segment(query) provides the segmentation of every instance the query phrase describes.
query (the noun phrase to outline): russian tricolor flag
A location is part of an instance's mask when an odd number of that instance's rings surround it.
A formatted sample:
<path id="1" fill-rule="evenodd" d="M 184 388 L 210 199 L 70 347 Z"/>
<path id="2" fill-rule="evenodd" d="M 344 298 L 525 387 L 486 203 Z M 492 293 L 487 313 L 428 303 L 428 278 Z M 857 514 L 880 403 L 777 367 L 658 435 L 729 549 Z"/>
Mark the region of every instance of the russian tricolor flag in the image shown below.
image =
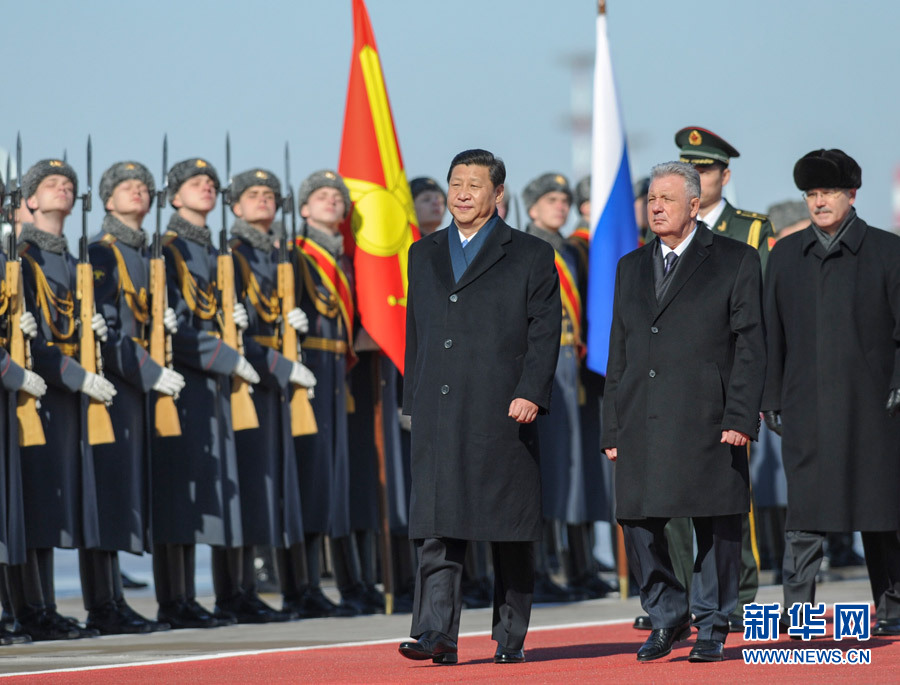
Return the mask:
<path id="1" fill-rule="evenodd" d="M 616 92 L 607 38 L 605 13 L 600 13 L 597 18 L 593 108 L 590 260 L 586 309 L 588 322 L 587 365 L 591 370 L 605 375 L 607 367 L 616 268 L 619 258 L 637 247 L 638 236 L 634 211 L 634 202 L 625 137 Z"/>

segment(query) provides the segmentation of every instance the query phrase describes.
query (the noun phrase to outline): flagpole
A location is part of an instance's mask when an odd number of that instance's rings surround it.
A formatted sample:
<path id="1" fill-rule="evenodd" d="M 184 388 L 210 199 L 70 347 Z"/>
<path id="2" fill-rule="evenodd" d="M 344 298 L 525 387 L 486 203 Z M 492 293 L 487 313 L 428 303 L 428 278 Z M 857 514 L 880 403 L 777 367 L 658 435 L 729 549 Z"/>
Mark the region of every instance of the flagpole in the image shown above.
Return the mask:
<path id="1" fill-rule="evenodd" d="M 616 563 L 620 595 L 620 600 L 625 601 L 628 599 L 629 589 L 629 573 L 624 538 L 624 530 L 621 525 L 617 523 L 616 527 L 618 532 L 616 543 Z M 606 12 L 606 0 L 598 0 L 598 16 L 605 16 Z"/>
<path id="2" fill-rule="evenodd" d="M 385 614 L 390 616 L 393 612 L 393 575 L 391 542 L 384 443 L 384 420 L 383 383 L 381 371 L 382 353 L 379 351 L 372 354 L 372 359 L 374 410 L 374 440 L 376 449 L 377 467 L 377 490 L 381 529 L 381 566 L 385 600 Z"/>

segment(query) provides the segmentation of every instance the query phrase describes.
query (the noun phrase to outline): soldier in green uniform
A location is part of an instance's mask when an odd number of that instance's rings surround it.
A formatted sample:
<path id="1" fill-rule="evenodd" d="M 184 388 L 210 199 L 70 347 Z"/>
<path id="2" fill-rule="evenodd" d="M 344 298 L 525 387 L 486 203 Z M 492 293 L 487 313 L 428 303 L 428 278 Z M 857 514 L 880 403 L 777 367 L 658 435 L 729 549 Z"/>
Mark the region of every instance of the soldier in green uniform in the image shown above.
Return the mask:
<path id="1" fill-rule="evenodd" d="M 676 133 L 675 140 L 680 150 L 680 161 L 693 165 L 700 175 L 701 191 L 699 219 L 715 232 L 744 242 L 756 248 L 760 256 L 762 272 L 765 273 L 768 255 L 775 242 L 775 233 L 771 222 L 766 215 L 735 208 L 722 196 L 724 186 L 729 182 L 731 174 L 729 167 L 730 159 L 739 156 L 739 151 L 722 138 L 709 130 L 697 127 L 686 127 Z M 736 614 L 730 617 L 730 629 L 734 632 L 743 631 L 742 617 L 744 605 L 754 601 L 758 587 L 758 570 L 759 564 L 753 510 L 744 518 L 742 526 L 742 557 L 739 598 Z M 689 520 L 684 525 L 688 542 L 690 538 Z M 692 556 L 689 543 L 687 544 L 689 560 Z"/>

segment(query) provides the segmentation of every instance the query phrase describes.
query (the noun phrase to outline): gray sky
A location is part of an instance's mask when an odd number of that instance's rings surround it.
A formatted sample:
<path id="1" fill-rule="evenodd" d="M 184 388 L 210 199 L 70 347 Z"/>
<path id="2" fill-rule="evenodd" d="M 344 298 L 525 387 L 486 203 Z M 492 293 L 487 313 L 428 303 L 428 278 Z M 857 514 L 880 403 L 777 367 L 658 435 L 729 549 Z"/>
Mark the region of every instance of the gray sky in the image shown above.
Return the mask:
<path id="1" fill-rule="evenodd" d="M 124 2 L 118 1 L 0 0 L 1 40 L 5 50 L 0 145 L 14 147 L 16 130 L 22 130 L 26 164 L 68 150 L 68 159 L 83 177 L 85 136 L 94 136 L 94 188 L 103 170 L 115 161 L 135 157 L 160 175 L 162 133 L 169 133 L 169 163 L 195 155 L 207 157 L 224 176 L 224 135 L 230 130 L 234 173 L 258 164 L 283 176 L 283 142 L 291 141 L 293 187 L 315 169 L 337 166 L 352 45 L 351 0 Z M 897 28 L 900 24 L 900 3 L 889 0 L 759 0 L 740 2 L 721 0 L 608 0 L 609 32 L 634 176 L 644 175 L 652 164 L 676 157 L 673 133 L 684 125 L 704 126 L 723 136 L 743 153 L 731 166 L 739 205 L 759 212 L 781 199 L 800 198 L 790 174 L 796 158 L 818 147 L 841 147 L 862 165 L 864 183 L 856 205 L 864 219 L 883 227 L 891 226 L 891 184 L 900 153 Z M 572 172 L 570 56 L 593 52 L 596 0 L 531 3 L 512 0 L 368 0 L 368 7 L 378 45 L 407 174 L 445 177 L 448 161 L 461 149 L 486 146 L 507 161 L 509 186 L 516 191 L 542 171 Z M 7 95 L 14 75 L 20 85 L 15 103 Z M 77 212 L 67 226 L 70 237 L 81 227 Z M 98 227 L 103 212 L 96 202 L 91 227 Z M 220 227 L 217 212 L 210 226 Z"/>

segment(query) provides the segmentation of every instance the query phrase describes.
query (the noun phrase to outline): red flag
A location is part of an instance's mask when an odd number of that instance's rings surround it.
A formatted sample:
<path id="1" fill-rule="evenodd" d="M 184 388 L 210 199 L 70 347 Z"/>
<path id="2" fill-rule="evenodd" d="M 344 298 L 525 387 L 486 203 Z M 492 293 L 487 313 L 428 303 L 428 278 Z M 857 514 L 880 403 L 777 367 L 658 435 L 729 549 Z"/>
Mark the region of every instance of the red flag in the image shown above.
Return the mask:
<path id="1" fill-rule="evenodd" d="M 351 222 L 356 245 L 353 255 L 357 301 L 361 324 L 402 373 L 404 365 L 406 301 L 408 283 L 406 271 L 408 248 L 419 236 L 413 202 L 403 165 L 373 32 L 363 0 L 353 0 L 354 39 L 339 167 L 339 171 L 349 189 L 354 206 Z"/>

